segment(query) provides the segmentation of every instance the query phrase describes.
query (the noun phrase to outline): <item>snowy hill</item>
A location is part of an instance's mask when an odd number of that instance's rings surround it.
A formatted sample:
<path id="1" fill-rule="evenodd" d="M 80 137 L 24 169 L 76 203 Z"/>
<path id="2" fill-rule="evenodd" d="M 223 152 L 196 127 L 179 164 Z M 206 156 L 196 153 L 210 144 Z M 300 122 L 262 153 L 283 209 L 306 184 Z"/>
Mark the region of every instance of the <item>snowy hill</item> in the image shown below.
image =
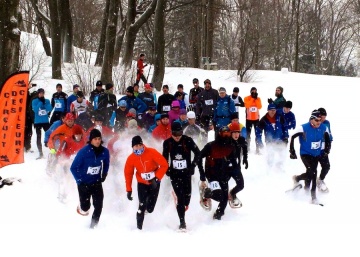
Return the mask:
<path id="1" fill-rule="evenodd" d="M 123 169 L 124 159 L 118 167 L 112 168 L 104 186 L 105 195 L 103 212 L 97 230 L 88 229 L 91 217 L 82 217 L 76 213 L 78 198 L 75 183 L 69 174 L 68 179 L 70 196 L 65 204 L 57 201 L 57 182 L 55 177 L 49 177 L 45 171 L 46 159 L 34 160 L 38 155 L 35 141 L 35 130 L 31 146 L 35 153 L 25 153 L 25 163 L 5 167 L 0 170 L 1 177 L 17 177 L 23 179 L 12 186 L 0 189 L 0 239 L 3 256 L 62 256 L 66 254 L 85 256 L 115 256 L 132 254 L 136 256 L 200 255 L 225 256 L 231 255 L 252 256 L 338 256 L 358 256 L 360 251 L 357 246 L 357 233 L 360 228 L 360 211 L 358 207 L 360 174 L 357 167 L 357 147 L 360 143 L 360 137 L 356 134 L 360 123 L 356 117 L 359 78 L 352 78 L 266 71 L 256 71 L 251 83 L 237 82 L 236 71 L 208 71 L 190 68 L 166 68 L 164 83 L 170 85 L 170 92 L 175 92 L 177 84 L 183 84 L 187 93 L 192 86 L 192 79 L 196 77 L 201 82 L 209 78 L 214 88 L 225 87 L 230 95 L 234 86 L 240 87 L 240 97 L 248 96 L 252 86 L 256 86 L 263 105 L 260 115 L 266 114 L 267 98 L 273 97 L 277 86 L 283 86 L 285 99 L 293 101 L 293 111 L 299 125 L 307 122 L 313 109 L 324 107 L 327 111 L 334 139 L 330 155 L 331 168 L 326 180 L 330 192 L 326 194 L 318 193 L 318 197 L 325 207 L 310 205 L 310 194 L 303 190 L 289 194 L 283 193 L 292 186 L 291 175 L 303 173 L 305 169 L 300 159 L 290 161 L 288 152 L 284 153 L 283 169 L 276 169 L 267 165 L 266 152 L 260 156 L 250 152 L 248 170 L 242 169 L 246 187 L 238 195 L 244 206 L 238 210 L 227 207 L 225 215 L 221 221 L 212 220 L 213 212 L 206 212 L 200 207 L 197 186 L 199 175 L 197 169 L 193 178 L 193 192 L 190 207 L 186 214 L 188 233 L 177 233 L 178 219 L 172 198 L 170 181 L 165 177 L 162 183 L 157 205 L 154 212 L 145 216 L 143 231 L 136 230 L 137 193 L 134 189 L 134 199 L 131 203 L 126 197 Z M 48 77 L 36 82 L 46 90 L 46 97 L 50 98 L 55 89 L 55 84 Z M 124 142 L 124 158 L 131 152 L 131 145 Z M 241 122 L 245 123 L 243 108 Z M 218 205 L 214 201 L 213 210 Z M 296 145 L 297 154 L 300 148 Z M 231 180 L 230 187 L 235 185 Z"/>

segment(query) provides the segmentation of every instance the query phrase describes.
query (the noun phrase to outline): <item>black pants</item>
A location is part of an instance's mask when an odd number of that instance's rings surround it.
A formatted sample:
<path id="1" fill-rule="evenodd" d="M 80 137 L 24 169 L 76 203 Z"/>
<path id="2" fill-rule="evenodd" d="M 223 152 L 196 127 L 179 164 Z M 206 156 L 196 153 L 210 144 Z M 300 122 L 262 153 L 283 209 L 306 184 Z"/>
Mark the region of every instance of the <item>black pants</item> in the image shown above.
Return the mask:
<path id="1" fill-rule="evenodd" d="M 172 186 L 175 193 L 177 197 L 177 211 L 180 222 L 181 223 L 185 222 L 185 207 L 190 205 L 191 193 L 192 189 L 191 184 L 191 176 L 186 174 L 173 175 L 173 173 L 170 177 Z"/>
<path id="2" fill-rule="evenodd" d="M 102 183 L 100 182 L 96 182 L 98 183 L 90 184 L 79 184 L 78 187 L 80 206 L 81 210 L 85 211 L 89 211 L 91 203 L 90 202 L 90 198 L 92 197 L 93 204 L 94 208 L 94 211 L 92 216 L 92 220 L 96 222 L 97 224 L 99 220 L 102 212 L 104 195 L 103 190 Z"/>
<path id="3" fill-rule="evenodd" d="M 238 167 L 237 167 L 230 172 L 230 176 L 229 181 L 231 177 L 232 178 L 235 180 L 236 184 L 236 185 L 230 192 L 233 196 L 242 190 L 243 190 L 244 186 L 244 179 L 240 168 Z"/>
<path id="4" fill-rule="evenodd" d="M 212 117 L 211 116 L 203 115 L 200 118 L 200 125 L 207 133 L 209 130 L 209 122 L 212 121 Z"/>
<path id="5" fill-rule="evenodd" d="M 31 140 L 33 132 L 32 129 L 32 119 L 31 117 L 27 117 L 25 122 L 24 139 L 24 146 L 26 150 L 30 150 L 31 148 Z"/>
<path id="6" fill-rule="evenodd" d="M 321 170 L 319 178 L 322 180 L 324 180 L 330 169 L 330 164 L 329 160 L 328 155 L 324 156 L 325 155 L 321 155 L 319 159 L 319 163 L 320 163 L 322 169 Z"/>
<path id="7" fill-rule="evenodd" d="M 229 191 L 228 182 L 230 178 L 229 174 L 222 173 L 214 176 L 208 176 L 207 174 L 207 179 L 209 182 L 209 184 L 214 181 L 218 181 L 220 186 L 220 190 L 214 190 L 213 189 L 211 198 L 214 200 L 219 202 L 219 204 L 216 210 L 216 212 L 221 214 L 222 215 L 223 215 L 228 203 L 228 195 Z M 220 171 L 218 172 L 222 172 L 224 171 Z"/>
<path id="8" fill-rule="evenodd" d="M 252 127 L 254 127 L 254 131 L 257 126 L 259 122 L 259 120 L 246 120 L 246 125 L 247 137 L 248 149 L 250 146 L 251 133 Z"/>
<path id="9" fill-rule="evenodd" d="M 61 116 L 63 113 L 63 112 L 58 111 L 54 111 L 50 120 L 50 127 L 55 121 L 60 120 Z"/>
<path id="10" fill-rule="evenodd" d="M 145 77 L 143 73 L 137 73 L 136 84 L 137 86 L 139 84 L 140 80 L 141 79 L 145 85 L 147 83 L 147 79 Z"/>
<path id="11" fill-rule="evenodd" d="M 312 185 L 311 186 L 311 190 L 313 198 L 316 196 L 316 184 L 317 172 L 317 168 L 319 160 L 319 156 L 303 155 L 301 155 L 301 159 L 306 168 L 306 173 L 300 174 L 302 175 L 297 176 L 298 181 L 303 180 L 305 180 L 305 184 L 310 181 Z"/>
<path id="12" fill-rule="evenodd" d="M 40 154 L 42 154 L 42 150 L 41 135 L 41 129 L 43 129 L 45 133 L 48 129 L 49 129 L 50 125 L 49 123 L 37 123 L 39 124 L 34 124 L 35 130 L 36 128 L 37 142 L 36 140 L 37 144 L 37 147 Z"/>
<path id="13" fill-rule="evenodd" d="M 152 188 L 152 186 L 151 185 L 147 185 L 140 183 L 138 183 L 138 193 L 139 205 L 138 210 L 136 216 L 137 221 L 137 225 L 139 229 L 142 229 L 143 222 L 144 220 L 145 210 L 146 210 L 150 213 L 152 213 L 155 207 L 157 200 L 160 188 L 160 183 L 158 183 L 156 188 Z"/>

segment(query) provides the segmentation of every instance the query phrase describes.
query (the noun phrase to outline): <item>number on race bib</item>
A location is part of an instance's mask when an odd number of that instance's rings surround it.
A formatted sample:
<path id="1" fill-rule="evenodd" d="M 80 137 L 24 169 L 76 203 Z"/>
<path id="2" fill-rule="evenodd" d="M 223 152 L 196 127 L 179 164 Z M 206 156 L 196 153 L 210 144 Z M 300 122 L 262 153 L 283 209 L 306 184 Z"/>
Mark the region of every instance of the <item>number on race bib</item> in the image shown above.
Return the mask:
<path id="1" fill-rule="evenodd" d="M 257 110 L 257 107 L 250 107 L 249 110 L 250 108 L 250 112 L 257 112 L 258 108 Z"/>
<path id="2" fill-rule="evenodd" d="M 176 169 L 185 169 L 187 168 L 187 164 L 186 160 L 173 160 L 173 168 Z"/>
<path id="3" fill-rule="evenodd" d="M 141 177 L 145 180 L 150 180 L 154 178 L 155 176 L 155 172 L 149 172 L 145 173 L 141 173 Z"/>
<path id="4" fill-rule="evenodd" d="M 205 105 L 213 105 L 213 100 L 211 99 L 207 100 L 205 100 Z"/>
<path id="5" fill-rule="evenodd" d="M 317 141 L 319 142 L 311 142 L 311 149 L 319 149 L 321 146 L 321 141 Z"/>
<path id="6" fill-rule="evenodd" d="M 62 106 L 63 105 L 59 102 L 56 102 L 55 104 L 55 108 L 61 108 Z"/>
<path id="7" fill-rule="evenodd" d="M 218 181 L 213 181 L 209 183 L 209 187 L 212 191 L 221 189 L 220 185 Z"/>
<path id="8" fill-rule="evenodd" d="M 44 116 L 48 114 L 47 113 L 46 110 L 44 110 L 40 109 L 38 112 L 39 117 L 40 116 Z"/>
<path id="9" fill-rule="evenodd" d="M 170 106 L 169 105 L 165 105 L 164 107 L 163 105 L 163 111 L 166 111 L 167 112 L 171 110 Z"/>
<path id="10" fill-rule="evenodd" d="M 102 166 L 99 166 L 95 167 L 89 167 L 87 171 L 87 174 L 94 175 L 99 174 L 101 167 Z"/>

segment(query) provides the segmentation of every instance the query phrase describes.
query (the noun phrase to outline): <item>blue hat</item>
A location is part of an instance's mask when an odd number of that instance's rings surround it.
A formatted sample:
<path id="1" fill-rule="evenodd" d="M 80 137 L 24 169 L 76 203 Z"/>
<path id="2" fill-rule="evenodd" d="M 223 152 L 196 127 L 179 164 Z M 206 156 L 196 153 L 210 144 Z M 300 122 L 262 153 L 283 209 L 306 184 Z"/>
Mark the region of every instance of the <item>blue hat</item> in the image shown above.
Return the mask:
<path id="1" fill-rule="evenodd" d="M 268 111 L 271 110 L 276 110 L 276 105 L 274 104 L 269 104 L 267 109 Z"/>
<path id="2" fill-rule="evenodd" d="M 155 122 L 156 121 L 161 119 L 161 114 L 156 114 L 154 120 L 155 118 Z"/>
<path id="3" fill-rule="evenodd" d="M 119 106 L 122 107 L 126 107 L 127 105 L 127 104 L 125 100 L 122 100 L 119 102 Z"/>

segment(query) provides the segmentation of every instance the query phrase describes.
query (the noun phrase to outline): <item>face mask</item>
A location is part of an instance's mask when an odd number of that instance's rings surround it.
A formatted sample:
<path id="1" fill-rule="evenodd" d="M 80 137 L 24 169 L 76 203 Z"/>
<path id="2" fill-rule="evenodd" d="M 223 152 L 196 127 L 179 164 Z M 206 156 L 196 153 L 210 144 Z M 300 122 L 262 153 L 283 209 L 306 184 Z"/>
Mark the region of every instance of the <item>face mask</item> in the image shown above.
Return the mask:
<path id="1" fill-rule="evenodd" d="M 144 148 L 140 148 L 142 149 L 134 150 L 133 149 L 134 154 L 138 156 L 142 154 L 144 152 Z"/>

